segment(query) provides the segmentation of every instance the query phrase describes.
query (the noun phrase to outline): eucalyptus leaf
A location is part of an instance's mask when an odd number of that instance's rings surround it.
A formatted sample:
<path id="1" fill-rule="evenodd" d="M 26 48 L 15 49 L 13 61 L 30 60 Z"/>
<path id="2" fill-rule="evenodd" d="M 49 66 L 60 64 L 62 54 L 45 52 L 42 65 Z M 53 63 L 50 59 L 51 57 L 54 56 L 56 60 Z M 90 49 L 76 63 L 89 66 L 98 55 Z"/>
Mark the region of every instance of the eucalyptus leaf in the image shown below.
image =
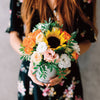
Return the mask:
<path id="1" fill-rule="evenodd" d="M 31 74 L 36 74 L 37 71 L 35 71 Z"/>
<path id="2" fill-rule="evenodd" d="M 38 66 L 37 66 L 35 67 L 34 68 L 34 69 L 38 69 Z"/>

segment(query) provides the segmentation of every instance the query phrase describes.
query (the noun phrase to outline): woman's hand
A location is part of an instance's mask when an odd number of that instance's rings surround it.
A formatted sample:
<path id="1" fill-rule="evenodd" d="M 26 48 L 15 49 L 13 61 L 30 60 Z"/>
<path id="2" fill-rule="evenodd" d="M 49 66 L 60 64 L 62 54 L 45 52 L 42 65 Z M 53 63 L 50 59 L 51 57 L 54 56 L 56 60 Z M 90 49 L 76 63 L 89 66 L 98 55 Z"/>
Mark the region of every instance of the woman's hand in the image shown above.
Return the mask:
<path id="1" fill-rule="evenodd" d="M 49 84 L 44 84 L 47 86 L 54 86 L 58 84 L 60 84 L 60 82 L 61 82 L 63 78 L 59 78 L 58 76 L 54 78 L 49 81 Z"/>
<path id="2" fill-rule="evenodd" d="M 38 84 L 39 85 L 44 86 L 44 84 L 36 79 L 36 74 L 33 74 L 33 73 L 35 70 L 32 62 L 31 61 L 29 68 L 28 75 L 34 83 Z"/>
<path id="3" fill-rule="evenodd" d="M 44 84 L 47 86 L 54 86 L 58 84 L 60 84 L 61 80 L 62 82 L 63 77 L 59 78 L 59 76 L 58 76 L 54 78 L 49 81 L 49 84 Z M 66 68 L 66 72 L 65 70 L 66 74 L 63 76 L 67 76 L 71 71 L 67 69 Z"/>

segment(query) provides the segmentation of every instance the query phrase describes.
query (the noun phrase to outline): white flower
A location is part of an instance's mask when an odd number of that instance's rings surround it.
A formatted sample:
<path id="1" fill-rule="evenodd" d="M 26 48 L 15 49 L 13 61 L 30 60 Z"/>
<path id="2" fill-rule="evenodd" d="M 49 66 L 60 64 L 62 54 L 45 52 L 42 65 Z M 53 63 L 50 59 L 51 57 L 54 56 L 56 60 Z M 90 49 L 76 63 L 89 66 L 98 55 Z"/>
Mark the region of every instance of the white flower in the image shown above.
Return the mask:
<path id="1" fill-rule="evenodd" d="M 71 47 L 76 51 L 79 56 L 80 54 L 80 48 L 78 44 L 79 43 L 73 43 L 74 46 Z"/>
<path id="2" fill-rule="evenodd" d="M 62 54 L 60 57 L 60 61 L 58 65 L 60 69 L 61 68 L 62 70 L 62 68 L 66 68 L 71 67 L 71 59 L 66 55 L 68 54 Z"/>
<path id="3" fill-rule="evenodd" d="M 37 47 L 36 50 L 37 52 L 42 53 L 43 53 L 47 50 L 47 46 L 45 42 L 40 42 Z"/>
<path id="4" fill-rule="evenodd" d="M 43 23 L 39 23 L 35 26 L 39 29 L 42 29 Z"/>
<path id="5" fill-rule="evenodd" d="M 42 56 L 39 52 L 37 52 L 35 51 L 31 56 L 31 61 L 35 63 L 35 64 L 39 64 L 40 60 L 41 62 Z"/>
<path id="6" fill-rule="evenodd" d="M 35 30 L 39 29 L 43 32 L 45 32 L 47 30 L 43 27 L 46 27 L 48 24 L 47 25 L 43 23 L 39 23 L 35 26 L 37 27 L 33 29 L 32 32 L 37 31 Z"/>

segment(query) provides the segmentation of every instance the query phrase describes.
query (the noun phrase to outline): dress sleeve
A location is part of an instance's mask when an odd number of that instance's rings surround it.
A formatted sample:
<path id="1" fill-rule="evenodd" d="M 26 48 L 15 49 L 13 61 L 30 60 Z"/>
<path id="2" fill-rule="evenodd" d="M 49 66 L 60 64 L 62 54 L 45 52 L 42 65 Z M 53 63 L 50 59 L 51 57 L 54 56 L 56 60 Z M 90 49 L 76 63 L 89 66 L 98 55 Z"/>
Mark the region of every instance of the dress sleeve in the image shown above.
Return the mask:
<path id="1" fill-rule="evenodd" d="M 10 3 L 10 12 L 9 10 L 10 14 L 10 21 L 9 26 L 6 31 L 8 33 L 10 33 L 12 31 L 16 31 L 20 34 L 18 35 L 23 35 L 24 31 L 23 33 L 23 22 L 21 18 L 21 4 L 22 4 L 21 0 L 11 0 Z"/>
<path id="2" fill-rule="evenodd" d="M 76 39 L 78 42 L 79 43 L 84 41 L 85 40 L 89 40 L 91 42 L 95 42 L 97 40 L 96 35 L 94 32 L 94 29 L 88 24 L 84 22 L 83 22 L 81 18 L 77 19 L 79 20 L 78 23 L 78 28 L 79 34 L 78 34 Z M 94 6 L 93 2 L 89 2 L 86 0 L 82 0 L 82 6 L 81 4 L 82 8 L 82 9 L 85 14 L 92 23 L 93 21 L 93 17 L 94 11 L 93 13 L 94 9 L 93 10 Z"/>

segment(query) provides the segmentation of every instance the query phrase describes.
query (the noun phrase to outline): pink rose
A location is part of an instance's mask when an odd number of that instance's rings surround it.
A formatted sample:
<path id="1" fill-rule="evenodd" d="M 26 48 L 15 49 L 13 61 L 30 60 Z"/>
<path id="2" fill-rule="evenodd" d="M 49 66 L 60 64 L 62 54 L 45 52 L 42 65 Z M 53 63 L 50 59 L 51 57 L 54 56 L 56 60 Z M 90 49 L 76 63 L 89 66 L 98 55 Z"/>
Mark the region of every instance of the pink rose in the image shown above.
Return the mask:
<path id="1" fill-rule="evenodd" d="M 47 49 L 44 53 L 44 60 L 46 60 L 48 62 L 54 62 L 56 59 L 56 63 L 59 62 L 59 55 L 55 53 L 52 49 Z"/>

